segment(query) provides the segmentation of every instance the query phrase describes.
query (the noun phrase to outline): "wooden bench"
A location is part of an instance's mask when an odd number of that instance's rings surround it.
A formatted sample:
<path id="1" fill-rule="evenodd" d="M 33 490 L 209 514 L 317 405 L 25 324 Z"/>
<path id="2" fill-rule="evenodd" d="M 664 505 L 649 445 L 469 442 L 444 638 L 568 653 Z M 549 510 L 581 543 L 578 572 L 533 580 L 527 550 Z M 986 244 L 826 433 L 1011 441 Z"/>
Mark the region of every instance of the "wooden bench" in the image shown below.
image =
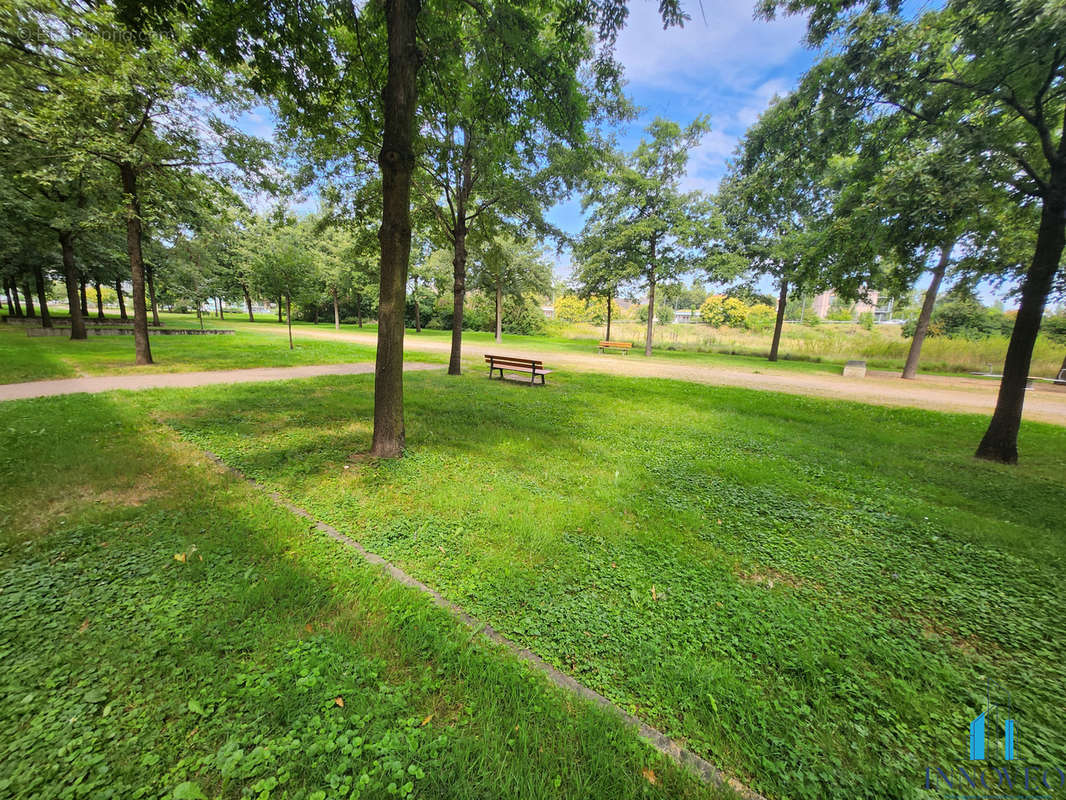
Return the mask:
<path id="1" fill-rule="evenodd" d="M 514 357 L 485 354 L 485 360 L 489 365 L 489 376 L 491 380 L 494 371 L 499 371 L 501 381 L 505 370 L 509 371 L 526 373 L 530 374 L 530 385 L 534 385 L 536 377 L 540 377 L 542 385 L 545 385 L 545 375 L 552 371 L 543 368 L 543 362 L 539 360 Z"/>
<path id="2" fill-rule="evenodd" d="M 629 352 L 633 345 L 629 342 L 611 341 L 600 341 L 598 345 L 599 350 L 601 353 L 610 350 L 619 350 L 626 354 Z"/>

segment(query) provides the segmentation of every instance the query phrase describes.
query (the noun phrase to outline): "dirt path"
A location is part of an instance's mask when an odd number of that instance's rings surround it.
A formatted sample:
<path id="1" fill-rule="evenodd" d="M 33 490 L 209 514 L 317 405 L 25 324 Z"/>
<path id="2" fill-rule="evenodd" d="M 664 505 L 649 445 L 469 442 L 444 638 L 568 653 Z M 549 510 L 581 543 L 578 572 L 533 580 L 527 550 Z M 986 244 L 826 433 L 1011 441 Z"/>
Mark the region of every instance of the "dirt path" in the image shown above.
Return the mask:
<path id="1" fill-rule="evenodd" d="M 638 377 L 658 377 L 773 391 L 882 405 L 915 407 L 941 411 L 986 414 L 990 415 L 995 405 L 999 382 L 978 378 L 935 376 L 922 376 L 912 381 L 902 381 L 896 372 L 871 371 L 866 378 L 847 378 L 837 375 L 776 368 L 770 364 L 757 367 L 738 367 L 708 366 L 634 354 L 630 356 L 544 352 L 538 354 L 535 346 L 503 345 L 464 343 L 464 355 L 481 357 L 482 352 L 521 356 L 541 355 L 548 367 L 600 372 Z M 1025 419 L 1066 426 L 1066 387 L 1040 383 L 1027 394 L 1024 412 Z M 303 328 L 299 335 L 369 344 L 376 343 L 375 333 L 355 333 Z M 408 335 L 405 339 L 405 350 L 436 353 L 448 353 L 448 341 Z"/>
<path id="2" fill-rule="evenodd" d="M 217 384 L 274 381 L 332 375 L 347 375 L 371 373 L 375 370 L 372 361 L 359 363 L 315 365 L 273 368 L 257 368 L 177 373 L 159 373 L 147 375 L 130 375 L 87 377 L 38 381 L 0 385 L 0 401 L 77 393 L 95 393 L 116 390 L 136 390 L 158 388 L 183 388 Z M 439 369 L 442 365 L 414 362 L 406 362 L 405 371 Z"/>

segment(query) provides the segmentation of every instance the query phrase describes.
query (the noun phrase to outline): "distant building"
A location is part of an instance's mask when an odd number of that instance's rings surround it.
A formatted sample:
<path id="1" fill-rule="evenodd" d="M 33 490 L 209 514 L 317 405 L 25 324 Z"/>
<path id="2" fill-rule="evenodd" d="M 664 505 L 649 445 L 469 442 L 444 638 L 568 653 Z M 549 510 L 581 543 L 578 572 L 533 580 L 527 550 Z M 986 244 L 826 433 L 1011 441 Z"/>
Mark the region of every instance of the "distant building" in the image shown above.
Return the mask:
<path id="1" fill-rule="evenodd" d="M 878 290 L 868 290 L 866 300 L 859 299 L 854 305 L 852 313 L 856 316 L 866 313 L 873 313 L 875 322 L 883 322 L 891 319 L 894 304 L 891 298 L 885 303 L 880 303 L 880 294 Z M 826 319 L 836 297 L 835 290 L 829 290 L 816 296 L 812 303 L 812 310 L 820 319 Z"/>
<path id="2" fill-rule="evenodd" d="M 681 323 L 685 323 L 698 322 L 700 318 L 699 312 L 689 309 L 680 309 L 675 311 L 674 322 Z"/>
<path id="3" fill-rule="evenodd" d="M 542 312 L 547 319 L 554 319 L 554 305 L 545 305 L 541 307 Z"/>

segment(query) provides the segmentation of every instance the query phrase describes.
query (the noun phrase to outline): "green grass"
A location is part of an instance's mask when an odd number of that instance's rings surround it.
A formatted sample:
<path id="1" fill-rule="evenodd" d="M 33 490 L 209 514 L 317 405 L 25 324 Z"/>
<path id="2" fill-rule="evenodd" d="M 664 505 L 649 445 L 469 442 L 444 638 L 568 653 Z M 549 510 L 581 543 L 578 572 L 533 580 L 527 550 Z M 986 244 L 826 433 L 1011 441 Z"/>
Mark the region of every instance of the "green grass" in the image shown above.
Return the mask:
<path id="1" fill-rule="evenodd" d="M 247 325 L 231 335 L 191 336 L 152 336 L 150 341 L 155 364 L 141 368 L 134 364 L 133 341 L 131 336 L 93 336 L 83 341 L 72 341 L 65 337 L 27 337 L 23 328 L 13 325 L 0 325 L 0 383 L 106 374 L 177 372 L 255 367 L 275 367 L 373 361 L 376 349 L 371 345 L 300 337 L 298 330 L 295 335 L 295 349 L 290 350 L 286 333 L 265 327 L 253 328 Z M 419 355 L 420 360 L 441 361 L 441 356 Z M 167 319 L 173 325 L 179 320 Z"/>
<path id="2" fill-rule="evenodd" d="M 920 797 L 926 765 L 955 764 L 965 758 L 967 722 L 983 708 L 987 677 L 1011 689 L 1019 724 L 1018 757 L 1022 765 L 1066 762 L 1066 729 L 1058 712 L 1066 673 L 1066 589 L 1062 511 L 1066 506 L 1066 429 L 1023 424 L 1021 466 L 1007 467 L 972 460 L 985 418 L 876 407 L 670 381 L 556 373 L 546 389 L 425 373 L 407 377 L 408 455 L 395 464 L 347 461 L 370 443 L 370 377 L 322 379 L 286 394 L 241 385 L 158 397 L 147 406 L 190 441 L 205 447 L 407 569 L 492 625 L 769 795 L 777 797 Z"/>
<path id="3" fill-rule="evenodd" d="M 638 741 L 618 720 L 566 694 L 432 605 L 245 485 L 217 470 L 145 411 L 154 404 L 194 402 L 195 394 L 75 396 L 0 404 L 0 661 L 0 797 L 23 798 L 355 798 L 698 798 L 712 794 Z M 277 384 L 279 391 L 301 391 L 316 384 Z"/>

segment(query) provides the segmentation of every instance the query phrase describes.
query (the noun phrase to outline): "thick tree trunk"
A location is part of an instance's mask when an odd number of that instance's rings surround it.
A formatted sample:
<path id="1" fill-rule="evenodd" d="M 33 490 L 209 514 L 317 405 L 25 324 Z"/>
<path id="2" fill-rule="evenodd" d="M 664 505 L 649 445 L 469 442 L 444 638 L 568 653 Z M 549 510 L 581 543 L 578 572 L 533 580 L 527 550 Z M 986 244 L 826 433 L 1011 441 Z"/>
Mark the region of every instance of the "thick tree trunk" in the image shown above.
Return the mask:
<path id="1" fill-rule="evenodd" d="M 94 286 L 96 298 L 97 310 L 97 320 L 104 320 L 105 318 L 102 301 L 102 291 L 100 281 L 95 281 Z"/>
<path id="2" fill-rule="evenodd" d="M 120 314 L 120 319 L 123 321 L 128 321 L 128 316 L 124 296 L 122 289 L 122 284 L 121 279 L 116 279 L 115 283 L 115 287 Z"/>
<path id="3" fill-rule="evenodd" d="M 21 301 L 19 295 L 19 291 L 16 283 L 13 280 L 10 285 L 12 289 L 10 293 L 14 300 L 14 304 L 15 316 L 19 318 L 24 317 Z"/>
<path id="4" fill-rule="evenodd" d="M 11 291 L 11 283 L 5 278 L 3 282 L 7 303 L 9 316 L 15 316 L 15 308 Z"/>
<path id="5" fill-rule="evenodd" d="M 287 322 L 290 350 L 294 350 L 291 319 L 291 296 L 286 295 L 286 320 Z"/>
<path id="6" fill-rule="evenodd" d="M 336 288 L 332 288 L 332 295 L 335 329 L 340 330 L 340 321 L 338 297 Z"/>
<path id="7" fill-rule="evenodd" d="M 42 327 L 49 328 L 53 327 L 47 301 L 47 297 L 43 270 L 38 263 L 33 267 L 35 286 L 41 311 Z"/>
<path id="8" fill-rule="evenodd" d="M 25 300 L 26 316 L 30 318 L 36 318 L 36 313 L 34 307 L 31 293 L 28 282 L 23 284 L 23 293 Z"/>
<path id="9" fill-rule="evenodd" d="M 775 326 L 772 339 L 771 347 L 768 359 L 771 362 L 776 362 L 778 358 L 779 345 L 783 327 L 788 290 L 788 279 L 782 278 L 780 282 L 780 287 L 777 312 L 775 322 Z"/>
<path id="10" fill-rule="evenodd" d="M 1017 441 L 1033 349 L 1039 330 L 1045 305 L 1058 269 L 1066 240 L 1066 162 L 1054 170 L 1044 202 L 1034 255 L 1022 285 L 1021 301 L 1006 355 L 996 408 L 987 430 L 975 454 L 979 458 L 1012 464 L 1018 461 Z"/>
<path id="11" fill-rule="evenodd" d="M 137 365 L 144 365 L 153 363 L 149 341 L 144 266 L 142 250 L 142 230 L 135 168 L 129 163 L 120 166 L 123 190 L 127 197 L 127 247 L 130 261 L 134 316 L 134 339 Z"/>
<path id="12" fill-rule="evenodd" d="M 609 292 L 607 296 L 607 308 L 606 331 L 606 341 L 611 341 L 612 304 L 612 296 Z"/>
<path id="13" fill-rule="evenodd" d="M 415 161 L 413 146 L 417 105 L 417 75 L 421 59 L 416 40 L 416 25 L 421 6 L 420 0 L 385 0 L 388 55 L 387 80 L 383 91 L 384 127 L 379 163 L 382 173 L 382 224 L 378 235 L 381 248 L 377 347 L 375 381 L 374 425 L 371 455 L 384 458 L 401 457 L 405 442 L 403 403 L 403 351 L 405 300 L 411 241 L 410 190 Z"/>
<path id="14" fill-rule="evenodd" d="M 502 342 L 502 285 L 499 275 L 496 282 L 495 313 L 495 340 L 498 344 Z"/>
<path id="15" fill-rule="evenodd" d="M 925 294 L 922 308 L 918 317 L 912 340 L 901 376 L 904 379 L 916 379 L 920 358 L 921 350 L 929 328 L 931 317 L 942 281 L 946 273 L 953 244 L 942 246 L 938 262 L 932 273 L 932 280 Z"/>
<path id="16" fill-rule="evenodd" d="M 278 315 L 278 321 L 279 323 L 283 322 L 283 315 L 282 302 L 283 300 L 282 295 L 279 294 L 277 303 Z"/>
<path id="17" fill-rule="evenodd" d="M 246 302 L 247 311 L 250 322 L 254 322 L 254 317 L 250 293 L 246 285 L 242 284 L 242 288 Z"/>
<path id="18" fill-rule="evenodd" d="M 60 242 L 71 324 L 71 340 L 82 340 L 87 338 L 84 319 L 81 314 L 78 293 L 78 279 L 74 262 L 72 236 L 69 232 L 60 232 L 59 237 Z"/>
<path id="19" fill-rule="evenodd" d="M 217 298 L 218 304 L 219 313 L 219 317 L 220 321 L 224 321 L 224 304 L 221 298 Z"/>
<path id="20" fill-rule="evenodd" d="M 88 307 L 86 289 L 86 282 L 83 276 L 79 276 L 79 292 L 80 308 L 83 318 L 88 318 Z"/>

